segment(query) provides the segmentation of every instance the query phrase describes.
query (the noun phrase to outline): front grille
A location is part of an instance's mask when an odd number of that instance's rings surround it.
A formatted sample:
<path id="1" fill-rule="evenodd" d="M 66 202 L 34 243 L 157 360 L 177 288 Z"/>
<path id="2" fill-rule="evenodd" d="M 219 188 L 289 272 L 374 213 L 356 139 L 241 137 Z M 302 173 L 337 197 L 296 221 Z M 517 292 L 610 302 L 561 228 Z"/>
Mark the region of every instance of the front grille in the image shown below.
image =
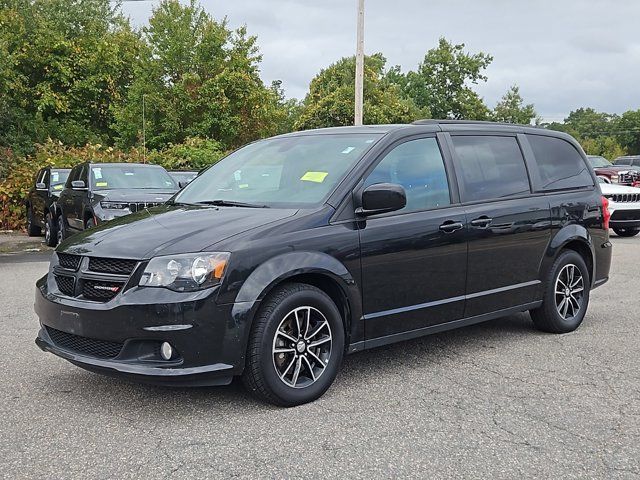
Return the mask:
<path id="1" fill-rule="evenodd" d="M 59 291 L 65 295 L 70 296 L 74 296 L 74 287 L 75 281 L 73 277 L 60 275 L 56 275 L 55 278 Z"/>
<path id="2" fill-rule="evenodd" d="M 622 184 L 632 184 L 640 179 L 640 175 L 638 172 L 632 171 L 631 171 L 619 174 L 618 182 Z"/>
<path id="3" fill-rule="evenodd" d="M 110 258 L 92 258 L 89 259 L 89 270 L 96 272 L 125 275 L 130 275 L 138 262 L 135 260 L 130 260 Z"/>
<path id="4" fill-rule="evenodd" d="M 631 194 L 624 193 L 626 194 L 615 194 L 610 196 L 610 197 L 613 202 L 620 203 L 624 203 L 639 202 L 640 200 L 640 194 L 635 193 Z"/>
<path id="5" fill-rule="evenodd" d="M 46 327 L 47 333 L 56 346 L 75 352 L 94 357 L 111 359 L 118 356 L 123 347 L 123 343 L 112 342 L 88 338 L 64 332 L 50 327 Z"/>
<path id="6" fill-rule="evenodd" d="M 135 203 L 129 203 L 129 208 L 130 212 L 135 212 L 163 204 L 163 202 L 137 202 Z"/>
<path id="7" fill-rule="evenodd" d="M 110 282 L 106 281 L 84 280 L 82 287 L 82 294 L 85 299 L 100 301 L 107 301 L 113 298 L 117 295 L 124 285 L 124 282 Z"/>
<path id="8" fill-rule="evenodd" d="M 611 221 L 623 221 L 636 220 L 640 220 L 640 210 L 615 210 L 611 216 Z"/>
<path id="9" fill-rule="evenodd" d="M 82 257 L 78 255 L 67 254 L 63 253 L 57 253 L 59 265 L 66 269 L 74 270 L 74 271 L 78 269 Z"/>

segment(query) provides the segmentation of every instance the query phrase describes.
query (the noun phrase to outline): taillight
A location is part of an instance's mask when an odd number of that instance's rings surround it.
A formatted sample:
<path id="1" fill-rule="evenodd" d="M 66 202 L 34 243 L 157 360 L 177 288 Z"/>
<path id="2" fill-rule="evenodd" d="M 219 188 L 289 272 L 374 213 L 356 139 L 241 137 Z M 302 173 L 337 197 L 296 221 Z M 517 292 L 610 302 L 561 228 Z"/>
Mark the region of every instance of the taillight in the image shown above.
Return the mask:
<path id="1" fill-rule="evenodd" d="M 606 197 L 602 196 L 601 199 L 602 199 L 603 219 L 603 223 L 604 229 L 609 229 L 609 224 L 611 216 L 611 214 L 609 210 L 609 201 Z"/>

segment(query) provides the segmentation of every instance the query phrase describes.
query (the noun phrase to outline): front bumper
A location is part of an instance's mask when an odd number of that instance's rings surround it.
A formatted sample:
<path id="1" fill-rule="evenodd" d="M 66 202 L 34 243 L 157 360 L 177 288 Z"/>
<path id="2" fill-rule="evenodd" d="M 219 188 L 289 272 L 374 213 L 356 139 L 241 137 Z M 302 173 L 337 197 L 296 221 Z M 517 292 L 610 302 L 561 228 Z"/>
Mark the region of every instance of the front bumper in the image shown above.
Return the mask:
<path id="1" fill-rule="evenodd" d="M 46 275 L 36 283 L 35 309 L 42 326 L 35 343 L 43 350 L 52 353 L 90 371 L 154 384 L 199 386 L 229 384 L 234 376 L 242 373 L 246 346 L 248 309 L 238 308 L 238 304 L 217 305 L 215 301 L 216 288 L 198 292 L 184 293 L 157 288 L 133 288 L 105 303 L 83 300 L 52 293 Z M 83 348 L 86 343 L 90 344 L 100 342 L 123 346 L 116 348 L 116 354 L 107 356 L 96 354 L 96 348 Z M 170 360 L 162 360 L 157 347 L 165 340 L 172 345 L 176 353 Z M 60 342 L 61 335 L 81 342 Z"/>
<path id="2" fill-rule="evenodd" d="M 610 202 L 609 206 L 609 210 L 611 214 L 610 223 L 609 221 L 611 227 L 622 228 L 635 228 L 640 227 L 640 204 L 633 202 L 628 203 L 616 202 L 617 203 Z"/>

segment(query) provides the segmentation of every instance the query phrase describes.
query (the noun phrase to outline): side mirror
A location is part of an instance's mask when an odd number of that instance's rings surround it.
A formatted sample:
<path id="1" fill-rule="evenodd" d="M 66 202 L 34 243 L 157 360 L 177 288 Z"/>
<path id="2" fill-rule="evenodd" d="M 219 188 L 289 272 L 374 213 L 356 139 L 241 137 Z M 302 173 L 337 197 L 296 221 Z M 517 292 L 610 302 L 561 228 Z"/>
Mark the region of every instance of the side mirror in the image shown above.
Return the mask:
<path id="1" fill-rule="evenodd" d="M 181 189 L 188 185 L 189 183 L 189 181 L 185 181 L 183 180 L 184 181 L 179 181 L 178 184 L 179 188 Z"/>
<path id="2" fill-rule="evenodd" d="M 73 189 L 85 189 L 86 187 L 85 182 L 82 180 L 76 180 L 72 181 L 71 185 Z"/>
<path id="3" fill-rule="evenodd" d="M 406 206 L 406 193 L 404 189 L 401 185 L 389 183 L 381 183 L 369 186 L 362 192 L 362 206 L 356 210 L 356 213 L 363 216 L 389 212 L 399 210 Z"/>
<path id="4" fill-rule="evenodd" d="M 41 191 L 47 191 L 47 189 L 46 184 L 42 182 L 39 182 L 35 184 L 36 190 Z"/>

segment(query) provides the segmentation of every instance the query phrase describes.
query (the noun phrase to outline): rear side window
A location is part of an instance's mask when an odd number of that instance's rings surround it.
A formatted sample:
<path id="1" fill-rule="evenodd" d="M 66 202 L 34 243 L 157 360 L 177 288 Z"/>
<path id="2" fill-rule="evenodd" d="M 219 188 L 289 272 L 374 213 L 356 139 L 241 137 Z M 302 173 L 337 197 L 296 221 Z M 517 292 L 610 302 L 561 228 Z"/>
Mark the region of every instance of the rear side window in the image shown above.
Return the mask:
<path id="1" fill-rule="evenodd" d="M 530 144 L 540 173 L 542 184 L 542 190 L 551 190 L 586 187 L 594 185 L 589 169 L 579 152 L 568 142 L 563 139 L 536 135 L 527 135 Z"/>
<path id="2" fill-rule="evenodd" d="M 522 195 L 530 192 L 530 186 L 523 156 L 516 139 L 512 137 L 488 136 L 451 136 L 456 154 L 456 171 L 461 184 L 461 196 L 463 202 L 493 199 Z"/>

